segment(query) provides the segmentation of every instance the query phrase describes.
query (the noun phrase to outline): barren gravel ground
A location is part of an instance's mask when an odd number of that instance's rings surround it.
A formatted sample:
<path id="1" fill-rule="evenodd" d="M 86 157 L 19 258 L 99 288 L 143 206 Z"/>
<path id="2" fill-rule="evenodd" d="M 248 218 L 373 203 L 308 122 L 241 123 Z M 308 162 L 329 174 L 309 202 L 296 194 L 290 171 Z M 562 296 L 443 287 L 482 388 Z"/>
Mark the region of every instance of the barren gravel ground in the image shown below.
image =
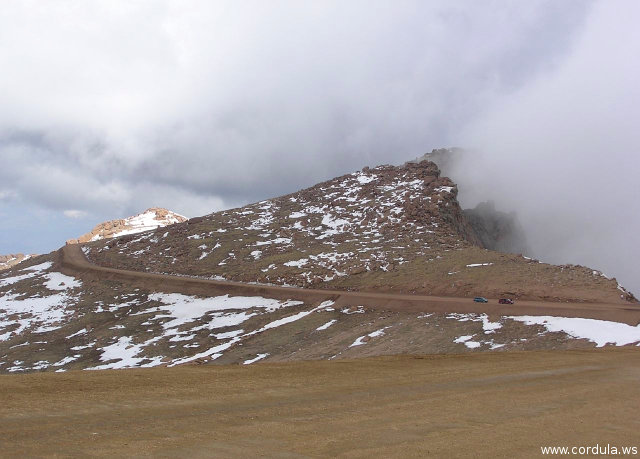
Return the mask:
<path id="1" fill-rule="evenodd" d="M 639 446 L 640 349 L 635 348 L 576 351 L 492 353 L 414 357 L 391 357 L 329 362 L 322 361 L 242 366 L 190 366 L 136 370 L 0 375 L 0 455 L 4 457 L 335 457 L 540 457 L 540 445 L 586 446 L 599 445 Z"/>

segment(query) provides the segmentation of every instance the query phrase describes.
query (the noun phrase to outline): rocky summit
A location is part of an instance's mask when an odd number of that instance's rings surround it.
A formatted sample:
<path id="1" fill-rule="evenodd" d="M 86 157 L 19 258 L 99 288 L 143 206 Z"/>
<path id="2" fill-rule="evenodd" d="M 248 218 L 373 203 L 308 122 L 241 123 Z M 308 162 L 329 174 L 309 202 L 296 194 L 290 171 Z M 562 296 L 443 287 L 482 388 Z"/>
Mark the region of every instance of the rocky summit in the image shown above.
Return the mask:
<path id="1" fill-rule="evenodd" d="M 69 239 L 66 244 L 75 244 L 112 238 L 151 230 L 169 225 L 186 221 L 188 218 L 163 208 L 150 208 L 137 215 L 123 219 L 117 219 L 101 223 L 95 226 L 90 232 L 83 235 L 76 239 Z"/>

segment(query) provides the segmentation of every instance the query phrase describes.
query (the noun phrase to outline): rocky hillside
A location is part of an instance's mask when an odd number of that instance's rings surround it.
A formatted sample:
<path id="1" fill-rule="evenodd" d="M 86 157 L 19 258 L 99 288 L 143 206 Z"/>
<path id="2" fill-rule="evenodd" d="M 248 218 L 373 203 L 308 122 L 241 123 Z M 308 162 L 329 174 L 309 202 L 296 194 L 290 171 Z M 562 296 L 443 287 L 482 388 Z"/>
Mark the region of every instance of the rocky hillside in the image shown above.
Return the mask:
<path id="1" fill-rule="evenodd" d="M 186 221 L 186 217 L 180 215 L 163 208 L 149 208 L 140 214 L 123 219 L 119 219 L 113 220 L 99 224 L 93 228 L 90 232 L 83 235 L 76 239 L 67 240 L 67 244 L 72 244 L 83 243 L 138 233 Z"/>
<path id="2" fill-rule="evenodd" d="M 401 308 L 388 309 L 330 299 L 335 295 L 311 301 L 271 298 L 260 296 L 232 296 L 211 292 L 207 295 L 194 296 L 173 291 L 169 285 L 151 288 L 143 283 L 134 284 L 84 272 L 81 277 L 64 274 L 58 252 L 29 260 L 18 267 L 0 274 L 0 374 L 30 371 L 64 371 L 74 369 L 111 369 L 209 363 L 229 363 L 250 364 L 261 361 L 287 361 L 309 359 L 338 359 L 390 354 L 421 354 L 546 349 L 592 348 L 596 346 L 637 344 L 640 340 L 640 326 L 601 320 L 526 315 L 522 314 L 419 312 Z"/>
<path id="3" fill-rule="evenodd" d="M 622 318 L 640 312 L 632 296 L 613 280 L 582 266 L 551 266 L 517 255 L 488 251 L 456 201 L 457 186 L 429 161 L 396 167 L 383 166 L 348 174 L 289 195 L 139 233 L 99 240 L 103 236 L 155 224 L 155 218 L 135 217 L 144 224 L 97 232 L 80 248 L 98 265 L 141 271 L 151 271 L 248 282 L 319 288 L 314 298 L 302 301 L 286 288 L 269 297 L 270 290 L 257 285 L 251 294 L 230 296 L 224 286 L 183 291 L 166 281 L 142 282 L 84 269 L 70 270 L 62 263 L 62 252 L 35 257 L 0 274 L 0 372 L 57 371 L 207 363 L 245 363 L 313 359 L 336 359 L 400 353 L 419 354 L 525 349 L 550 349 L 634 344 L 640 342 L 640 328 L 633 319 L 625 322 L 533 315 L 537 304 L 526 306 L 524 299 L 584 302 L 607 302 Z M 407 300 L 363 301 L 322 289 L 333 289 L 453 295 L 466 311 L 476 294 L 493 298 L 491 307 L 479 305 L 476 313 L 436 312 L 407 308 Z M 498 313 L 496 297 L 516 297 L 513 314 Z M 586 303 L 585 311 L 597 306 Z M 178 281 L 186 286 L 192 279 Z"/>
<path id="4" fill-rule="evenodd" d="M 33 254 L 27 255 L 20 253 L 16 254 L 0 255 L 0 271 L 8 269 L 36 255 Z"/>
<path id="5" fill-rule="evenodd" d="M 457 202 L 457 186 L 448 178 L 441 176 L 438 168 L 433 162 L 423 161 L 399 166 L 382 166 L 342 176 L 295 193 L 239 208 L 195 218 L 167 229 L 86 244 L 84 250 L 92 261 L 102 266 L 248 282 L 305 287 L 389 291 L 457 296 L 509 297 L 558 301 L 589 301 L 624 302 L 628 297 L 614 279 L 608 279 L 587 268 L 543 264 L 519 255 L 506 254 L 483 249 L 484 234 L 475 230 Z"/>
<path id="6" fill-rule="evenodd" d="M 470 246 L 479 242 L 463 215 L 456 199 L 457 188 L 449 178 L 441 177 L 436 164 L 425 162 L 400 167 L 382 166 L 339 177 L 295 193 L 239 208 L 189 220 L 166 231 L 158 231 L 87 245 L 87 252 L 93 261 L 106 266 L 127 266 L 137 269 L 200 275 L 218 275 L 228 279 L 305 286 L 326 284 L 343 277 L 374 271 L 389 271 L 410 261 L 441 251 Z"/>

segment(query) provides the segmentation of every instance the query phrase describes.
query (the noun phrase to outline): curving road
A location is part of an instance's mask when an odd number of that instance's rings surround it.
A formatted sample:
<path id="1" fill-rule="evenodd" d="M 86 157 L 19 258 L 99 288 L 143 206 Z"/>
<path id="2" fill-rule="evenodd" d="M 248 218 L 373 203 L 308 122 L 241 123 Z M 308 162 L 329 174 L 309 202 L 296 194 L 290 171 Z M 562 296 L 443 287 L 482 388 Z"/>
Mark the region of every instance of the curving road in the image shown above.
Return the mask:
<path id="1" fill-rule="evenodd" d="M 360 305 L 374 309 L 410 312 L 430 312 L 483 313 L 501 315 L 523 315 L 577 317 L 623 322 L 634 326 L 640 324 L 640 304 L 578 303 L 560 303 L 536 301 L 519 301 L 513 305 L 499 305 L 496 299 L 490 299 L 487 304 L 474 303 L 471 298 L 446 297 L 370 292 L 357 292 L 317 289 L 308 289 L 213 280 L 173 275 L 165 275 L 103 267 L 90 263 L 82 251 L 80 245 L 73 244 L 65 246 L 59 250 L 61 268 L 64 273 L 82 278 L 87 277 L 117 280 L 132 283 L 141 288 L 165 292 L 173 292 L 194 295 L 211 296 L 224 294 L 268 297 L 278 299 L 293 299 L 313 303 L 330 299 L 335 301 L 336 307 L 356 306 Z"/>

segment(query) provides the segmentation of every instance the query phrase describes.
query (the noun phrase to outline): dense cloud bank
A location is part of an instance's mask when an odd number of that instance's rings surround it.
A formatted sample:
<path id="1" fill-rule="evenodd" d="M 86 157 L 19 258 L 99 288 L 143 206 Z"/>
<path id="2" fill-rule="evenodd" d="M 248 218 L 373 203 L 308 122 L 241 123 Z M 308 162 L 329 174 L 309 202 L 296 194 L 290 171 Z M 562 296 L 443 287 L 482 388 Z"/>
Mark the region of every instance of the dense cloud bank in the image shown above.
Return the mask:
<path id="1" fill-rule="evenodd" d="M 462 141 L 475 146 L 478 150 L 456 170 L 468 186 L 461 198 L 471 204 L 480 197 L 493 199 L 507 209 L 517 209 L 527 231 L 528 241 L 535 255 L 554 263 L 579 263 L 598 268 L 621 282 L 636 293 L 640 292 L 640 133 L 638 126 L 640 115 L 640 65 L 636 57 L 640 54 L 640 30 L 636 27 L 640 16 L 640 3 L 630 3 L 621 8 L 614 2 L 595 5 L 571 52 L 554 71 L 539 76 L 517 91 L 503 97 L 469 127 Z"/>
<path id="2" fill-rule="evenodd" d="M 555 6 L 553 1 L 522 4 L 460 2 L 371 2 L 148 2 L 24 3 L 5 5 L 0 20 L 0 92 L 0 144 L 2 189 L 12 190 L 28 202 L 53 209 L 127 215 L 155 203 L 192 216 L 289 191 L 367 165 L 404 161 L 434 146 L 451 143 L 462 124 L 480 114 L 494 97 L 522 86 L 530 78 L 561 60 L 585 14 L 585 6 Z"/>

